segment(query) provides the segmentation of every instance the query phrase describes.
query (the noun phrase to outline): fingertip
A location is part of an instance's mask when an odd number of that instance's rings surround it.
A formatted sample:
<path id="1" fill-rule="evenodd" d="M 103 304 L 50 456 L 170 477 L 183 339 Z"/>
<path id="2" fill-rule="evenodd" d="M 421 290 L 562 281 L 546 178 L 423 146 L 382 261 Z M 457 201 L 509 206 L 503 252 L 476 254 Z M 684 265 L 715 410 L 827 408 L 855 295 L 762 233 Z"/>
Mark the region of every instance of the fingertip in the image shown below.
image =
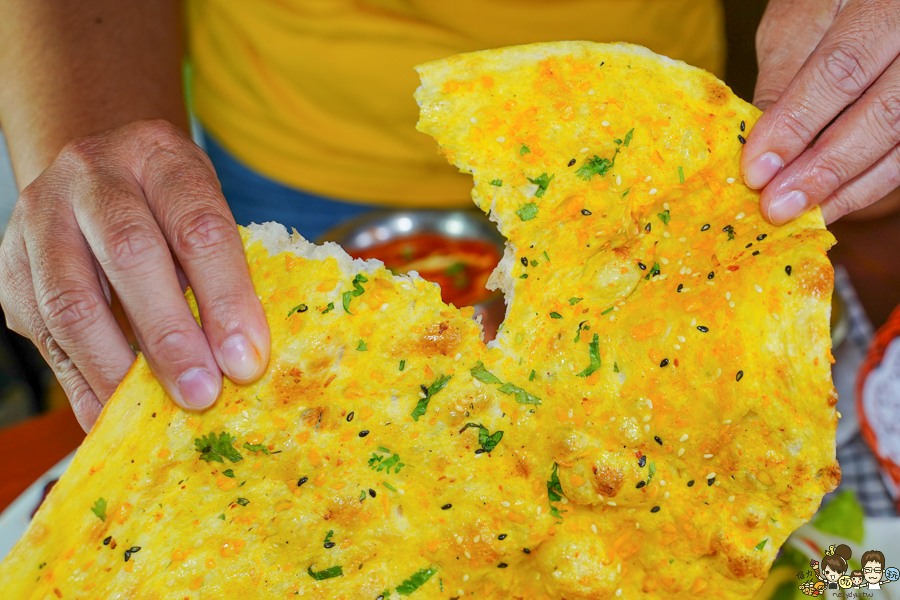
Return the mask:
<path id="1" fill-rule="evenodd" d="M 761 211 L 766 220 L 773 224 L 779 226 L 791 221 L 806 212 L 809 200 L 807 194 L 800 190 L 792 190 L 781 194 L 772 199 L 764 205 L 761 201 Z"/>
<path id="2" fill-rule="evenodd" d="M 742 175 L 747 186 L 753 189 L 762 189 L 784 168 L 785 164 L 783 159 L 777 154 L 771 151 L 766 151 L 750 161 L 744 168 Z"/>
<path id="3" fill-rule="evenodd" d="M 221 379 L 213 376 L 206 368 L 192 367 L 183 373 L 176 383 L 178 395 L 174 399 L 179 405 L 188 410 L 203 410 L 214 404 L 221 390 Z"/>
<path id="4" fill-rule="evenodd" d="M 261 375 L 265 367 L 263 360 L 264 356 L 259 344 L 253 344 L 244 334 L 234 334 L 224 341 L 221 348 L 221 352 L 225 374 L 233 380 L 239 383 L 247 383 L 256 379 Z M 266 363 L 268 356 L 268 352 L 266 352 Z"/>

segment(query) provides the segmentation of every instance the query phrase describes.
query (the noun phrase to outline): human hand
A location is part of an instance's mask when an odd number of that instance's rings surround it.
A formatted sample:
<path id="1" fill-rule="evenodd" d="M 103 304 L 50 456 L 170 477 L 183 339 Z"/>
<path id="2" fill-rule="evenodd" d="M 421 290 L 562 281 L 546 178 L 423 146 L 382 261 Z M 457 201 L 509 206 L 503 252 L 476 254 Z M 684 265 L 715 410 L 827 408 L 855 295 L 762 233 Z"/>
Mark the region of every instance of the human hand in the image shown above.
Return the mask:
<path id="1" fill-rule="evenodd" d="M 0 299 L 9 327 L 34 342 L 64 388 L 82 427 L 88 431 L 136 357 L 110 310 L 111 292 L 117 295 L 150 367 L 170 396 L 185 409 L 204 409 L 213 403 L 221 390 L 223 373 L 241 384 L 259 378 L 268 362 L 270 339 L 264 312 L 253 288 L 237 228 L 221 192 L 212 165 L 202 151 L 178 129 L 165 121 L 141 121 L 74 141 L 62 150 L 53 163 L 20 195 L 0 248 Z M 196 296 L 203 326 L 199 328 L 182 293 L 188 283 Z"/>
<path id="2" fill-rule="evenodd" d="M 745 181 L 752 188 L 763 189 L 759 204 L 763 217 L 775 224 L 783 224 L 819 204 L 826 222 L 832 222 L 843 215 L 871 205 L 900 186 L 900 12 L 894 0 L 770 0 L 755 39 L 760 70 L 753 103 L 765 111 L 748 137 L 742 153 L 741 166 Z"/>

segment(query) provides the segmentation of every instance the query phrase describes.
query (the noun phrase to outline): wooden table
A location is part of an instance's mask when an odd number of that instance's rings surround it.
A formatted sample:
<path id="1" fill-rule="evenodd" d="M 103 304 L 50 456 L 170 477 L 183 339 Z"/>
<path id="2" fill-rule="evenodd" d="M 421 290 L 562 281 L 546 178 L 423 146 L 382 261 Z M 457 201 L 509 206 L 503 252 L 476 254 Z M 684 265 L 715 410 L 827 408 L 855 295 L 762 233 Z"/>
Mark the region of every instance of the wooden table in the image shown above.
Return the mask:
<path id="1" fill-rule="evenodd" d="M 900 303 L 900 213 L 875 221 L 861 222 L 838 222 L 831 227 L 839 241 L 830 254 L 832 261 L 844 265 L 848 270 L 864 307 L 876 327 L 885 321 L 891 310 Z M 5 457 L 3 475 L 0 479 L 0 510 L 2 510 L 43 473 L 81 443 L 84 434 L 71 412 L 67 408 L 34 418 L 21 424 L 0 431 L 0 456 Z"/>

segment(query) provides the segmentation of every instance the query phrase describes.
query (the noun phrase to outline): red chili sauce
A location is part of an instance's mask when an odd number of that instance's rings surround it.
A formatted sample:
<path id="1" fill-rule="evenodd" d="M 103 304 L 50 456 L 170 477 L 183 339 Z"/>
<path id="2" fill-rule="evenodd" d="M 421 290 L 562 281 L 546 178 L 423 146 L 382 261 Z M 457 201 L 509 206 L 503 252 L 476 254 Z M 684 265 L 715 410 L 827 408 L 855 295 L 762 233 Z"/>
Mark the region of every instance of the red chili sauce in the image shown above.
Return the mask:
<path id="1" fill-rule="evenodd" d="M 440 284 L 443 302 L 460 307 L 474 305 L 492 294 L 485 286 L 489 276 L 500 260 L 500 254 L 493 244 L 481 240 L 448 238 L 437 234 L 417 234 L 412 236 L 398 239 L 362 250 L 348 251 L 352 257 L 367 259 L 375 258 L 384 262 L 385 266 L 396 274 L 417 271 L 422 278 Z"/>

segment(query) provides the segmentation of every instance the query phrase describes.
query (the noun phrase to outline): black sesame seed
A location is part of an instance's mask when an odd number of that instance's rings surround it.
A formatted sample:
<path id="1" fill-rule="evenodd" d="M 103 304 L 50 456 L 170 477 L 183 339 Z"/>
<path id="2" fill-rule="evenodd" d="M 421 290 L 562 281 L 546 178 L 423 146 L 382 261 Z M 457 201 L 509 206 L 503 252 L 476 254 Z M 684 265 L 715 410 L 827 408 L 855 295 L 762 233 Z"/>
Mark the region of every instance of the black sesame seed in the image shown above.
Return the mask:
<path id="1" fill-rule="evenodd" d="M 762 234 L 756 237 L 757 241 L 761 241 L 765 239 L 767 236 L 767 234 Z"/>
<path id="2" fill-rule="evenodd" d="M 528 261 L 527 257 L 523 256 L 520 260 L 523 265 L 523 266 L 527 267 L 528 265 Z"/>
<path id="3" fill-rule="evenodd" d="M 129 551 L 130 552 L 133 554 L 140 551 L 142 547 L 134 546 L 130 548 Z"/>
<path id="4" fill-rule="evenodd" d="M 506 539 L 507 535 L 508 534 L 500 534 L 498 537 L 499 540 L 503 540 Z"/>
<path id="5" fill-rule="evenodd" d="M 335 546 L 335 543 L 333 542 L 327 542 L 323 544 L 326 549 L 329 549 Z"/>
<path id="6" fill-rule="evenodd" d="M 124 553 L 124 561 L 127 562 L 128 562 L 131 556 L 131 552 L 128 550 L 127 549 Z"/>
<path id="7" fill-rule="evenodd" d="M 681 292 L 683 288 L 683 284 L 679 284 L 676 291 L 679 292 Z"/>
<path id="8" fill-rule="evenodd" d="M 659 512 L 660 508 L 659 506 L 655 506 L 653 507 L 652 507 L 650 512 L 653 513 Z"/>
<path id="9" fill-rule="evenodd" d="M 298 312 L 302 313 L 307 311 L 308 310 L 308 306 L 304 304 L 300 304 L 298 308 Z"/>
<path id="10" fill-rule="evenodd" d="M 440 508 L 443 510 L 447 510 L 451 508 L 452 506 L 453 505 L 449 503 L 444 505 Z"/>
<path id="11" fill-rule="evenodd" d="M 369 431 L 368 430 L 364 430 L 359 432 L 359 437 L 366 437 L 369 433 Z"/>
<path id="12" fill-rule="evenodd" d="M 741 135 L 737 135 L 738 139 L 741 144 L 745 144 L 746 143 L 746 139 Z"/>
<path id="13" fill-rule="evenodd" d="M 736 377 L 736 381 L 740 381 L 742 378 L 744 374 L 742 370 L 741 370 L 737 372 Z"/>
<path id="14" fill-rule="evenodd" d="M 581 211 L 582 215 L 587 216 L 589 216 L 593 213 L 587 209 L 582 209 Z"/>
<path id="15" fill-rule="evenodd" d="M 656 276 L 660 274 L 660 270 L 658 269 L 653 269 L 652 268 L 651 273 L 652 276 Z"/>
<path id="16" fill-rule="evenodd" d="M 710 280 L 714 279 L 715 275 L 715 273 L 714 271 L 710 271 L 707 277 Z"/>
<path id="17" fill-rule="evenodd" d="M 508 565 L 505 563 L 499 563 L 498 566 L 498 568 L 507 568 Z"/>
<path id="18" fill-rule="evenodd" d="M 376 496 L 376 494 L 375 490 L 370 488 L 368 491 L 369 495 L 373 498 L 377 497 Z"/>
<path id="19" fill-rule="evenodd" d="M 754 256 L 758 255 L 760 253 L 757 249 L 757 251 L 755 251 L 751 254 Z"/>
<path id="20" fill-rule="evenodd" d="M 726 225 L 722 230 L 724 232 L 734 231 L 732 225 L 728 224 L 730 225 Z"/>
<path id="21" fill-rule="evenodd" d="M 523 548 L 523 552 L 526 554 L 530 554 L 531 553 L 530 549 L 526 548 Z"/>
<path id="22" fill-rule="evenodd" d="M 687 484 L 688 487 L 692 487 L 693 486 L 695 482 L 694 480 L 689 480 Z"/>
<path id="23" fill-rule="evenodd" d="M 572 166 L 576 163 L 576 158 L 575 160 L 574 158 L 570 160 L 567 166 L 571 167 Z"/>
<path id="24" fill-rule="evenodd" d="M 347 415 L 346 419 L 349 423 L 350 422 L 353 420 L 354 416 L 354 412 L 352 411 Z"/>
<path id="25" fill-rule="evenodd" d="M 789 265 L 785 267 L 785 271 L 788 276 L 791 276 L 792 271 L 792 267 Z"/>
<path id="26" fill-rule="evenodd" d="M 109 545 L 112 539 L 112 536 L 107 536 L 103 541 L 103 545 Z"/>
<path id="27" fill-rule="evenodd" d="M 661 369 L 662 367 L 666 367 L 669 363 L 669 359 L 666 358 L 661 361 L 660 365 Z"/>
<path id="28" fill-rule="evenodd" d="M 744 247 L 746 248 L 750 248 L 753 244 L 751 243 L 753 242 L 749 243 Z"/>
<path id="29" fill-rule="evenodd" d="M 745 131 L 745 121 L 742 120 L 740 124 L 740 129 L 742 132 Z"/>
<path id="30" fill-rule="evenodd" d="M 663 445 L 663 443 L 660 437 L 656 436 L 655 435 L 654 439 L 659 445 Z"/>
<path id="31" fill-rule="evenodd" d="M 645 226 L 645 228 L 644 228 L 646 232 L 650 232 L 651 230 L 651 223 L 648 222 Z"/>
<path id="32" fill-rule="evenodd" d="M 641 270 L 646 270 L 647 267 L 641 262 L 639 262 L 638 265 Z"/>
<path id="33" fill-rule="evenodd" d="M 297 484 L 298 487 L 302 486 L 304 484 L 308 481 L 308 477 L 304 476 L 305 477 L 300 478 Z"/>
<path id="34" fill-rule="evenodd" d="M 475 454 L 481 454 L 487 451 L 484 449 L 477 449 L 475 452 Z"/>
<path id="35" fill-rule="evenodd" d="M 713 477 L 708 479 L 707 480 L 707 484 L 708 486 L 712 486 L 715 482 L 715 477 Z"/>
<path id="36" fill-rule="evenodd" d="M 705 333 L 709 331 L 708 327 L 704 326 L 697 326 L 697 330 L 701 332 Z"/>
<path id="37" fill-rule="evenodd" d="M 420 388 L 427 398 L 428 394 L 428 389 L 424 384 L 420 384 Z"/>
<path id="38" fill-rule="evenodd" d="M 709 229 L 710 227 L 710 225 L 708 224 L 706 224 L 701 227 L 701 231 L 705 231 Z"/>
<path id="39" fill-rule="evenodd" d="M 646 484 L 646 482 L 642 480 L 643 481 L 639 481 L 636 485 L 636 488 L 639 489 L 643 488 Z"/>
<path id="40" fill-rule="evenodd" d="M 647 461 L 646 455 L 642 455 L 639 460 L 638 463 L 639 467 L 643 468 L 646 464 L 646 459 Z"/>

